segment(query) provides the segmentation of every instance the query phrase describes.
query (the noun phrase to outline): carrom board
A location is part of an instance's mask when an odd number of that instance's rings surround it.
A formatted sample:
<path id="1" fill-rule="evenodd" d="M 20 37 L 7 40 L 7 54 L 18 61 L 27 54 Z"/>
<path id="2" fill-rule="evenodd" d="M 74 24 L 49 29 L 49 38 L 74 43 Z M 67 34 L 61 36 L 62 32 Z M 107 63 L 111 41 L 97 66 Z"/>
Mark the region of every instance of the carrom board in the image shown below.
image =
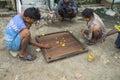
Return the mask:
<path id="1" fill-rule="evenodd" d="M 78 54 L 89 51 L 84 47 L 82 43 L 73 36 L 72 33 L 71 33 L 68 31 L 60 31 L 62 32 L 57 32 L 48 34 L 42 35 L 36 37 L 36 41 L 40 43 L 46 43 L 52 46 L 51 47 L 50 49 L 42 49 L 42 52 L 47 62 L 51 62 L 56 60 L 64 58 Z"/>

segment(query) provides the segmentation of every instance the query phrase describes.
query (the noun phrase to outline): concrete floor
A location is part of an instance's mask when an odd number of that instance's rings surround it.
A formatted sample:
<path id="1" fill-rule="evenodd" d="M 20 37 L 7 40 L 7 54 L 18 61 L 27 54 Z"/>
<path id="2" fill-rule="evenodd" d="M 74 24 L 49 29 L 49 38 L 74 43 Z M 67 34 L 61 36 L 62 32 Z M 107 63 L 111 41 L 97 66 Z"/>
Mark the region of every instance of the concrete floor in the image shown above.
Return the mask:
<path id="1" fill-rule="evenodd" d="M 120 51 L 114 47 L 114 42 L 116 38 L 117 34 L 108 37 L 104 43 L 98 43 L 94 45 L 89 46 L 85 44 L 85 42 L 82 38 L 80 32 L 81 29 L 86 28 L 87 28 L 86 24 L 87 23 L 82 20 L 78 18 L 75 19 L 74 23 L 66 22 L 68 21 L 62 22 L 57 22 L 56 24 L 52 24 L 50 23 L 47 25 L 42 26 L 42 27 L 34 25 L 33 26 L 31 29 L 32 37 L 35 37 L 35 35 L 39 35 L 43 33 L 46 33 L 44 34 L 55 32 L 67 30 L 71 31 L 75 37 L 83 43 L 89 51 L 86 53 L 81 54 L 67 58 L 50 63 L 47 63 L 44 58 L 41 51 L 40 52 L 36 52 L 36 49 L 38 48 L 31 46 L 30 49 L 31 53 L 37 55 L 37 59 L 34 61 L 28 62 L 30 61 L 23 61 L 18 58 L 14 58 L 10 55 L 8 50 L 5 47 L 4 34 L 7 23 L 11 17 L 0 17 L 0 33 L 1 31 L 0 38 L 0 80 L 120 80 Z M 93 53 L 95 56 L 95 57 L 94 61 L 90 62 L 88 62 L 87 58 L 89 53 Z M 106 30 L 108 31 L 113 27 L 106 27 Z M 110 24 L 108 23 L 104 23 L 108 25 Z"/>

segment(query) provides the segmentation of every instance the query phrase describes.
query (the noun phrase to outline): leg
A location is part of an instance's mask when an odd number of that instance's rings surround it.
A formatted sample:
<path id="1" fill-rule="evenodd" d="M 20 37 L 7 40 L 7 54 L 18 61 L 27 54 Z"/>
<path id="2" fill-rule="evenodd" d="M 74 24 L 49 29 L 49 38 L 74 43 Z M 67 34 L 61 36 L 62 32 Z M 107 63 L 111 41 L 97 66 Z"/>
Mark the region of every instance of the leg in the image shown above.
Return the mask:
<path id="1" fill-rule="evenodd" d="M 92 45 L 96 43 L 93 41 L 93 37 L 91 40 L 87 40 L 89 39 L 87 38 L 89 34 L 89 30 L 86 30 L 82 29 L 81 31 L 83 38 L 87 41 L 85 42 L 89 45 Z"/>
<path id="2" fill-rule="evenodd" d="M 21 50 L 20 57 L 23 57 L 27 55 L 27 52 L 26 52 L 28 44 L 29 44 L 30 38 L 30 31 L 27 29 L 22 30 L 20 33 L 21 38 L 22 36 L 21 46 Z"/>
<path id="3" fill-rule="evenodd" d="M 20 34 L 22 38 L 21 45 L 21 51 L 19 55 L 19 57 L 25 60 L 27 60 L 31 61 L 36 59 L 36 56 L 31 55 L 33 54 L 28 54 L 27 51 L 27 47 L 29 43 L 31 38 L 30 31 L 27 29 L 23 29 L 25 30 L 22 30 Z"/>
<path id="4" fill-rule="evenodd" d="M 102 36 L 102 30 L 101 32 L 100 28 L 96 27 L 94 27 L 93 34 L 93 40 L 95 41 L 99 40 Z"/>
<path id="5" fill-rule="evenodd" d="M 99 31 L 94 31 L 93 34 L 93 40 L 97 41 L 95 40 L 97 40 L 99 35 Z"/>
<path id="6" fill-rule="evenodd" d="M 25 36 L 23 38 L 23 35 L 21 37 L 21 33 L 23 34 L 23 32 L 24 32 L 24 35 L 25 35 L 25 34 L 24 30 L 25 32 L 25 28 L 23 31 L 22 30 L 20 34 L 17 35 L 12 42 L 7 42 L 8 48 L 11 50 L 17 52 L 15 51 L 20 51 L 19 55 L 22 56 L 20 57 L 26 56 L 26 47 L 25 49 L 26 45 L 25 47 L 26 44 L 24 38 L 25 40 L 27 36 Z"/>
<path id="7" fill-rule="evenodd" d="M 93 43 L 95 43 L 101 39 L 102 35 L 103 35 L 102 30 L 99 29 L 101 28 L 95 27 L 94 27 L 92 35 L 92 39 L 88 42 Z"/>

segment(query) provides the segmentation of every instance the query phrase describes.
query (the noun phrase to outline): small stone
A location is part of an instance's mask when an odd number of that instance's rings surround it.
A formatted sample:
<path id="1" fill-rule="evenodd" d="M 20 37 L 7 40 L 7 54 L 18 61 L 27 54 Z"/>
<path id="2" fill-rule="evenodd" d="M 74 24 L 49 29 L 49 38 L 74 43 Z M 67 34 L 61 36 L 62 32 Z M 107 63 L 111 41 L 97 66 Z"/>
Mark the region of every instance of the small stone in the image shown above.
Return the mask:
<path id="1" fill-rule="evenodd" d="M 109 62 L 111 61 L 107 60 L 103 62 L 105 63 L 103 64 L 106 64 L 111 63 Z"/>
<path id="2" fill-rule="evenodd" d="M 42 50 L 39 48 L 37 48 L 36 51 L 39 52 Z"/>
<path id="3" fill-rule="evenodd" d="M 116 56 L 113 57 L 116 59 L 118 59 L 118 57 Z"/>

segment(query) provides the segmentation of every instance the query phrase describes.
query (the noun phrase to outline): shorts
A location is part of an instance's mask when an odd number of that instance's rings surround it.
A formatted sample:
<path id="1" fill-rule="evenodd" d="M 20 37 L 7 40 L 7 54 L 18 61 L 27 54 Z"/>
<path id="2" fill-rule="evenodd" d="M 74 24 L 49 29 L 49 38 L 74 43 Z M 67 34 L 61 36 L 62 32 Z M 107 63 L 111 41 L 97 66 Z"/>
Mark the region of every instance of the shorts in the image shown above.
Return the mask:
<path id="1" fill-rule="evenodd" d="M 21 47 L 21 43 L 22 39 L 20 35 L 17 35 L 13 41 L 6 41 L 6 47 L 11 50 L 14 51 L 19 51 Z"/>

